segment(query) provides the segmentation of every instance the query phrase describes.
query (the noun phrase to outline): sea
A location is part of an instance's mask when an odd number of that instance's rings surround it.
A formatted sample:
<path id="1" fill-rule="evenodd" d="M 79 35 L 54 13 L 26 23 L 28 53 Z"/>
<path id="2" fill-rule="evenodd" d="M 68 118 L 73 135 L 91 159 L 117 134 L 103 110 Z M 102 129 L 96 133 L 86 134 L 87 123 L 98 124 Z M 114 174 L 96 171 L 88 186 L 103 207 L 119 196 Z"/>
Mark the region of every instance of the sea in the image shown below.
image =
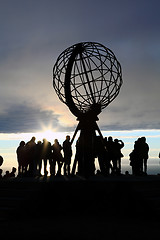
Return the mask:
<path id="1" fill-rule="evenodd" d="M 147 168 L 147 174 L 150 175 L 160 175 L 160 159 L 158 158 L 154 158 L 156 159 L 148 159 Z M 122 159 L 121 164 L 121 173 L 125 175 L 127 170 L 129 174 L 132 174 L 132 167 L 130 165 L 130 161 L 127 159 Z M 3 172 L 2 174 L 3 176 L 8 169 L 9 171 L 10 172 L 13 166 L 3 166 L 3 164 L 0 168 L 2 168 Z M 95 167 L 96 169 L 95 174 L 98 169 L 99 171 L 99 166 L 97 158 L 95 161 Z M 14 167 L 16 167 L 18 171 L 18 168 L 17 161 L 15 165 L 14 163 Z M 48 173 L 49 171 L 49 165 L 48 163 L 47 167 Z M 42 165 L 42 175 L 43 173 L 43 163 Z M 72 163 L 71 165 L 71 170 L 72 168 Z M 62 170 L 62 175 L 63 173 L 63 168 Z"/>
<path id="2" fill-rule="evenodd" d="M 152 160 L 148 160 L 147 169 L 147 174 L 150 175 L 159 175 L 160 173 L 160 164 L 158 159 L 154 159 Z M 122 160 L 122 174 L 125 174 L 127 170 L 129 173 L 130 174 L 132 174 L 132 168 L 129 163 L 129 160 L 127 165 L 126 162 L 124 164 Z"/>
<path id="3" fill-rule="evenodd" d="M 152 159 L 148 159 L 147 164 L 147 174 L 150 175 L 159 175 L 160 173 L 160 159 L 158 158 L 150 158 Z M 124 174 L 126 173 L 127 170 L 129 174 L 132 174 L 132 166 L 131 168 L 129 159 L 122 159 L 121 162 L 121 173 Z M 98 163 L 96 163 L 97 169 L 99 169 L 98 167 Z"/>

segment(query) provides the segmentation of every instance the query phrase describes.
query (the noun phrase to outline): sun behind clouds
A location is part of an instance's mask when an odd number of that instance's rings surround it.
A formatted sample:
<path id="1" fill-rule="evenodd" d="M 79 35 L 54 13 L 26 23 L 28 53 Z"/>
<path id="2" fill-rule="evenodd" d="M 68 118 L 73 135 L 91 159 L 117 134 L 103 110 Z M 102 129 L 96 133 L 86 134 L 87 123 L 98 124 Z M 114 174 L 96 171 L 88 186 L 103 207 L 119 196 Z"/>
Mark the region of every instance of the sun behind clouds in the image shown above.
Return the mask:
<path id="1" fill-rule="evenodd" d="M 41 142 L 44 138 L 53 143 L 54 141 L 54 139 L 58 139 L 60 141 L 64 141 L 65 139 L 65 133 L 63 132 L 57 132 L 53 130 L 49 129 L 43 131 L 41 132 L 35 133 L 36 140 L 38 141 L 40 140 Z"/>

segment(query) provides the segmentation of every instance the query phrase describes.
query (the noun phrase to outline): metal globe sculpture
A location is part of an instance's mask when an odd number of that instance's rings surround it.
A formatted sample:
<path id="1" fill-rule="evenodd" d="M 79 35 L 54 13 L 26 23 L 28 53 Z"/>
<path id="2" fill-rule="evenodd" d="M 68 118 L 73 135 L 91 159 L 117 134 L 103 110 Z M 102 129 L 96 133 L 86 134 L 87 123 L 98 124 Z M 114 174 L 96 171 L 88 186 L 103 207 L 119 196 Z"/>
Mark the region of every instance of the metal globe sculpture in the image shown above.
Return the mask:
<path id="1" fill-rule="evenodd" d="M 95 151 L 97 138 L 96 133 L 97 130 L 101 139 L 101 143 L 103 146 L 103 136 L 96 122 L 101 111 L 113 101 L 119 93 L 122 83 L 122 73 L 120 64 L 112 51 L 101 44 L 93 42 L 83 42 L 74 45 L 68 48 L 60 54 L 53 68 L 53 86 L 60 100 L 68 106 L 70 110 L 77 118 L 79 122 L 71 141 L 72 143 L 78 131 L 80 130 L 80 136 L 78 142 L 78 157 L 74 161 L 72 172 L 73 174 L 75 171 L 77 161 L 78 163 L 78 171 L 81 175 L 88 176 L 93 175 L 95 170 L 94 159 L 95 161 Z"/>
<path id="2" fill-rule="evenodd" d="M 101 44 L 92 42 L 82 42 L 74 45 L 68 48 L 60 54 L 53 69 L 53 86 L 60 100 L 67 105 L 75 116 L 80 117 L 88 115 L 92 112 L 92 115 L 97 115 L 114 100 L 119 93 L 122 82 L 122 77 L 121 66 L 117 59 L 112 51 Z"/>

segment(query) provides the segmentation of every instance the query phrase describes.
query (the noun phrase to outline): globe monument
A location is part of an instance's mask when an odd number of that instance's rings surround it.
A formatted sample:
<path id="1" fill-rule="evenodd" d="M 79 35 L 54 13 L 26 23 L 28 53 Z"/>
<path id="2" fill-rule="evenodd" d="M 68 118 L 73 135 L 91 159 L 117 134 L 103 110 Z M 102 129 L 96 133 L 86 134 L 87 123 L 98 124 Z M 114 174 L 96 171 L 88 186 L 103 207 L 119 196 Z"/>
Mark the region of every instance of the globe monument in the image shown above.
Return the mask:
<path id="1" fill-rule="evenodd" d="M 99 43 L 93 42 L 81 42 L 70 47 L 63 51 L 59 56 L 53 68 L 53 87 L 60 100 L 67 105 L 70 110 L 77 118 L 79 122 L 72 138 L 71 142 L 72 144 L 78 131 L 81 131 L 77 143 L 77 149 L 76 154 L 77 156 L 74 161 L 72 173 L 74 173 L 76 164 L 78 161 L 78 171 L 84 176 L 90 176 L 94 174 L 95 168 L 94 164 L 95 158 L 96 135 L 98 134 L 101 140 L 103 146 L 103 136 L 97 124 L 98 116 L 102 111 L 105 108 L 116 98 L 122 85 L 122 73 L 121 66 L 113 52 L 108 48 Z"/>

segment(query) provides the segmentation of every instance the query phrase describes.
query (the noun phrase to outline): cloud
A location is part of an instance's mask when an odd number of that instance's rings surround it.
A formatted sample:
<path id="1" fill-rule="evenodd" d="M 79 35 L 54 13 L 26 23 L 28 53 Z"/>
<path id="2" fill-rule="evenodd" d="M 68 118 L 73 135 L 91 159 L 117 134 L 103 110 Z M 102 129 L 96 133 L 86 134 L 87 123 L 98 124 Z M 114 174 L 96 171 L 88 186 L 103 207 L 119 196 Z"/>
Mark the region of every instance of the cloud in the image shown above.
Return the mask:
<path id="1" fill-rule="evenodd" d="M 66 1 L 62 0 L 31 1 L 15 0 L 14 3 L 8 1 L 4 1 L 1 6 L 0 13 L 1 26 L 0 27 L 1 35 L 0 42 L 1 46 L 0 65 L 0 80 L 1 84 L 0 91 L 0 132 L 35 131 L 41 127 L 38 121 L 40 119 L 47 124 L 50 121 L 61 130 L 73 129 L 76 124 L 75 118 L 65 105 L 60 102 L 56 95 L 52 86 L 52 69 L 58 55 L 69 46 L 78 42 L 85 41 L 97 41 L 110 48 L 115 54 L 122 66 L 123 80 L 124 81 L 119 95 L 99 116 L 100 121 L 98 123 L 103 130 L 127 129 L 160 128 L 160 116 L 159 93 L 160 86 L 159 75 L 160 52 L 159 48 L 160 34 L 159 27 L 160 23 L 159 12 L 160 1 L 156 0 L 151 1 L 147 0 L 136 0 L 131 2 L 126 0 L 118 1 L 114 0 L 110 1 L 101 0 L 97 2 L 89 0 L 76 1 L 70 0 Z"/>
<path id="2" fill-rule="evenodd" d="M 100 120 L 99 123 L 101 130 L 111 130 L 115 131 L 120 130 L 131 130 L 156 129 L 160 129 L 160 125 L 159 112 L 150 110 L 148 110 L 146 105 L 142 105 L 140 109 L 137 105 L 137 108 L 136 106 L 130 109 L 124 108 L 123 110 L 123 106 L 118 109 L 115 111 L 113 106 L 113 112 L 112 109 L 111 105 L 110 108 L 102 113 L 99 117 Z M 133 105 L 135 103 L 132 103 L 132 107 Z"/>
<path id="3" fill-rule="evenodd" d="M 0 132 L 3 133 L 7 133 L 32 132 L 36 132 L 41 130 L 43 125 L 44 126 L 48 126 L 52 124 L 55 128 L 59 126 L 58 115 L 54 114 L 53 111 L 45 111 L 40 109 L 40 108 L 33 106 L 28 106 L 24 104 L 22 105 L 23 104 L 19 105 L 13 105 L 4 112 L 0 114 Z"/>

